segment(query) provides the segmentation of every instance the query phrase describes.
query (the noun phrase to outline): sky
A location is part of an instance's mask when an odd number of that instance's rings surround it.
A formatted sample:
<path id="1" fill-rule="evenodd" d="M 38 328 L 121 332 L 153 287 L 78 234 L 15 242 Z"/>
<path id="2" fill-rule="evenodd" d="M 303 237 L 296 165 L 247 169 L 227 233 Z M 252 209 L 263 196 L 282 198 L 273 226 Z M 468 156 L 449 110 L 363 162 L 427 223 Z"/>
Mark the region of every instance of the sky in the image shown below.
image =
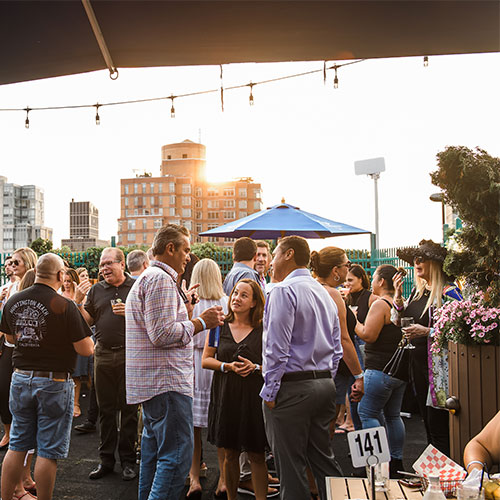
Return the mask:
<path id="1" fill-rule="evenodd" d="M 54 246 L 59 248 L 61 238 L 69 238 L 69 201 L 92 201 L 100 211 L 100 237 L 105 240 L 117 234 L 120 180 L 145 171 L 159 175 L 161 146 L 189 139 L 207 145 L 207 178 L 214 181 L 249 175 L 262 184 L 264 207 L 272 206 L 285 198 L 286 202 L 335 221 L 374 231 L 374 185 L 370 177 L 354 175 L 354 161 L 384 156 L 386 167 L 379 180 L 380 248 L 414 245 L 423 238 L 442 239 L 441 206 L 428 198 L 439 189 L 431 183 L 429 173 L 437 169 L 436 154 L 451 145 L 482 148 L 495 157 L 500 155 L 499 116 L 500 53 L 430 57 L 426 68 L 421 57 L 368 60 L 338 69 L 339 88 L 333 89 L 333 71 L 328 71 L 326 86 L 321 73 L 254 86 L 254 106 L 249 106 L 249 88 L 224 92 L 224 113 L 221 109 L 220 92 L 175 100 L 176 118 L 170 118 L 171 100 L 99 108 L 101 124 L 95 125 L 95 109 L 30 112 L 30 129 L 24 129 L 25 112 L 0 112 L 0 173 L 16 184 L 36 184 L 45 190 L 45 224 L 54 229 Z M 217 65 L 167 68 L 121 69 L 119 78 L 113 82 L 105 71 L 0 86 L 0 109 L 101 103 L 175 95 L 220 88 L 220 71 Z M 323 62 L 308 62 L 224 65 L 223 80 L 225 87 L 323 68 Z M 330 245 L 356 249 L 369 248 L 368 235 L 309 241 L 315 250 Z"/>

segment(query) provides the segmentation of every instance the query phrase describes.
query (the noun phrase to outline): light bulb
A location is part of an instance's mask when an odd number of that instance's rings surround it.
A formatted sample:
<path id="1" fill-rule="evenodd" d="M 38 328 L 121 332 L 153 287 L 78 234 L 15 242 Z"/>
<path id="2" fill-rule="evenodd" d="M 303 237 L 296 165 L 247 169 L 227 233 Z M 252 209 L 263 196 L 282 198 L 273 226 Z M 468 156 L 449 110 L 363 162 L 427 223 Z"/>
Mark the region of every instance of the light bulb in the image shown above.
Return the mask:
<path id="1" fill-rule="evenodd" d="M 339 82 L 338 78 L 337 67 L 335 64 L 334 69 L 335 73 L 334 80 L 334 89 L 338 89 Z"/>
<path id="2" fill-rule="evenodd" d="M 100 125 L 100 117 L 98 111 L 98 110 L 100 106 L 100 105 L 97 104 L 95 105 L 96 109 L 96 114 L 95 119 L 96 125 Z"/>
<path id="3" fill-rule="evenodd" d="M 170 112 L 171 114 L 171 118 L 175 118 L 175 111 L 174 102 L 174 98 L 172 95 L 170 98 L 172 103 Z"/>
<path id="4" fill-rule="evenodd" d="M 250 90 L 249 101 L 249 105 L 252 106 L 254 105 L 253 86 L 253 85 L 254 84 L 250 83 Z"/>
<path id="5" fill-rule="evenodd" d="M 26 113 L 25 128 L 28 129 L 29 129 L 30 125 L 29 118 L 29 114 L 30 108 L 26 108 Z"/>
<path id="6" fill-rule="evenodd" d="M 429 63 L 429 59 L 428 56 L 424 56 L 424 60 L 423 63 L 424 67 L 428 67 Z"/>

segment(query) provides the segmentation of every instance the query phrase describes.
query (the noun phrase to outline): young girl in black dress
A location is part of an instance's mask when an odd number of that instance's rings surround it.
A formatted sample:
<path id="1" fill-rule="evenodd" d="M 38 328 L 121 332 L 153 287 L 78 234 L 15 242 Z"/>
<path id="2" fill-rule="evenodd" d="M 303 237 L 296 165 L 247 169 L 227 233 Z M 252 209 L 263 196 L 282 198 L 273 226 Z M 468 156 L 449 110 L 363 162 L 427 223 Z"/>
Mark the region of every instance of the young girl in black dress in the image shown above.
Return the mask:
<path id="1" fill-rule="evenodd" d="M 257 500 L 266 500 L 268 481 L 265 453 L 266 440 L 262 410 L 262 402 L 259 395 L 263 382 L 261 370 L 262 356 L 262 320 L 265 300 L 260 287 L 254 280 L 244 279 L 236 284 L 230 295 L 226 320 L 221 328 L 217 347 L 210 347 L 210 337 L 207 336 L 202 359 L 203 368 L 214 370 L 209 410 L 208 429 L 208 440 L 219 448 L 224 448 L 224 469 L 228 500 L 236 500 L 239 478 L 239 456 L 242 451 L 247 451 L 251 463 L 253 487 Z"/>

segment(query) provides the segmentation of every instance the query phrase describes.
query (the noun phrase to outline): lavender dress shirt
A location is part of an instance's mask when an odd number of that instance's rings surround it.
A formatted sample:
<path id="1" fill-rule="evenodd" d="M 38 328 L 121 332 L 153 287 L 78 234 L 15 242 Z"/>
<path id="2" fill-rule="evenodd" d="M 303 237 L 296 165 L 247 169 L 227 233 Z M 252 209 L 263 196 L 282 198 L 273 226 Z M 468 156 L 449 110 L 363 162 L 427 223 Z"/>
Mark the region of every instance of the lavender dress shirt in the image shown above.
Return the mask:
<path id="1" fill-rule="evenodd" d="M 281 385 L 281 379 L 284 373 L 313 370 L 330 370 L 334 378 L 343 352 L 341 345 L 341 335 L 337 307 L 325 288 L 315 280 L 307 269 L 299 268 L 288 275 L 281 283 L 277 283 L 269 293 L 264 314 L 263 359 L 264 385 L 259 395 L 266 401 L 274 401 Z"/>

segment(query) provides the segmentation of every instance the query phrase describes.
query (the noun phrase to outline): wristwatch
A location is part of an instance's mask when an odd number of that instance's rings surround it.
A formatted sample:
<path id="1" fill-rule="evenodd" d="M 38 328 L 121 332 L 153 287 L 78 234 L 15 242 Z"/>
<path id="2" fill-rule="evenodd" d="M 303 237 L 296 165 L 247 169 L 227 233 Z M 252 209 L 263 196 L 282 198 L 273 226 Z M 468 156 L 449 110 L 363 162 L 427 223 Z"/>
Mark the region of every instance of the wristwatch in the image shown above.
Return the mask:
<path id="1" fill-rule="evenodd" d="M 364 377 L 364 371 L 362 371 L 362 372 L 356 375 L 354 375 L 354 377 L 356 380 L 360 379 Z"/>

